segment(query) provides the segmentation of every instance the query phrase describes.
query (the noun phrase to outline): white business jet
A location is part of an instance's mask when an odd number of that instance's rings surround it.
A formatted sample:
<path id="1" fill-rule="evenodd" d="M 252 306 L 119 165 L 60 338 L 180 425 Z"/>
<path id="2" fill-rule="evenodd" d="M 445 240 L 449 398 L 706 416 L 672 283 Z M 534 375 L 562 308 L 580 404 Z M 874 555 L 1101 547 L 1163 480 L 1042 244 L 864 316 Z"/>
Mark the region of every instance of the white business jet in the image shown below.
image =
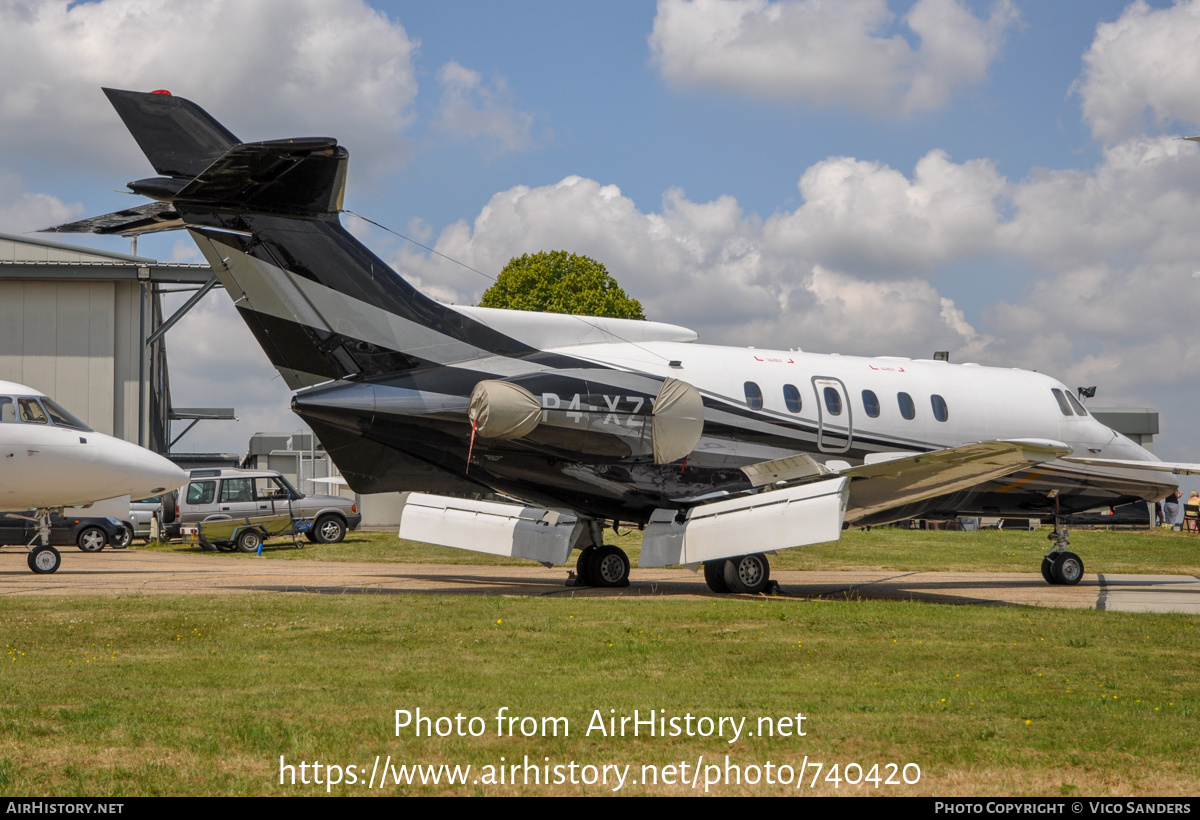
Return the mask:
<path id="1" fill-rule="evenodd" d="M 31 544 L 28 564 L 33 573 L 54 573 L 62 563 L 60 553 L 49 544 L 50 514 L 67 506 L 88 505 L 100 500 L 126 495 L 136 498 L 149 497 L 186 484 L 187 474 L 168 460 L 138 445 L 95 432 L 40 391 L 12 382 L 0 381 L 0 510 L 33 510 L 29 518 L 37 523 L 37 536 Z"/>

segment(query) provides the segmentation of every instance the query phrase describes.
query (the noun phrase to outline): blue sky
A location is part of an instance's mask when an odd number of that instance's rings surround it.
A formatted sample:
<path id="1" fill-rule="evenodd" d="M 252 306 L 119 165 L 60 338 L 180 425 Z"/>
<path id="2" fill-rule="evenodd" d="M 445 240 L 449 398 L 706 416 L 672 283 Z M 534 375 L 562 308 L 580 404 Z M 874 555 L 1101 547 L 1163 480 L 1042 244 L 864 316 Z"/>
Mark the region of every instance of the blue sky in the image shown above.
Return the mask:
<path id="1" fill-rule="evenodd" d="M 654 318 L 692 326 L 709 342 L 862 354 L 924 356 L 948 348 L 954 359 L 1038 369 L 1075 384 L 1099 384 L 1098 402 L 1157 406 L 1164 415 L 1159 451 L 1165 458 L 1200 460 L 1200 445 L 1187 433 L 1197 394 L 1188 377 L 1200 362 L 1193 331 L 1200 264 L 1200 150 L 1174 137 L 1200 132 L 1200 4 L 1092 2 L 709 0 L 646 2 L 362 2 L 358 0 L 169 3 L 164 0 L 106 0 L 71 5 L 0 0 L 0 146 L 0 231 L 17 232 L 130 204 L 112 190 L 151 171 L 98 91 L 100 86 L 168 89 L 197 101 L 244 140 L 320 134 L 338 137 L 353 156 L 348 207 L 478 269 L 494 273 L 514 254 L 562 247 L 599 258 Z M 284 390 L 218 293 L 168 336 L 175 395 L 180 404 L 237 405 L 243 423 L 194 430 L 184 442 L 196 449 L 243 450 L 250 431 L 294 428 Z M 432 295 L 459 303 L 475 301 L 487 281 L 348 216 L 347 224 L 395 267 Z M 142 240 L 141 252 L 161 258 L 196 259 L 187 241 L 173 236 Z"/>

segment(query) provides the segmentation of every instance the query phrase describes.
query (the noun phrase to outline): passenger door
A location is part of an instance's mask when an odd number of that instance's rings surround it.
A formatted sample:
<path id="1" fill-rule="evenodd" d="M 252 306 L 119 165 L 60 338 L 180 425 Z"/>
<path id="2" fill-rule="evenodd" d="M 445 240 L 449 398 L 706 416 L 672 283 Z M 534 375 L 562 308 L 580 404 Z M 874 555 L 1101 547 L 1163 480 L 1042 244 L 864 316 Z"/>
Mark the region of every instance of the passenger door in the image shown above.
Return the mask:
<path id="1" fill-rule="evenodd" d="M 851 405 L 845 386 L 838 378 L 816 376 L 812 378 L 818 411 L 818 434 L 817 443 L 819 451 L 831 453 L 846 453 L 851 447 L 853 430 Z"/>

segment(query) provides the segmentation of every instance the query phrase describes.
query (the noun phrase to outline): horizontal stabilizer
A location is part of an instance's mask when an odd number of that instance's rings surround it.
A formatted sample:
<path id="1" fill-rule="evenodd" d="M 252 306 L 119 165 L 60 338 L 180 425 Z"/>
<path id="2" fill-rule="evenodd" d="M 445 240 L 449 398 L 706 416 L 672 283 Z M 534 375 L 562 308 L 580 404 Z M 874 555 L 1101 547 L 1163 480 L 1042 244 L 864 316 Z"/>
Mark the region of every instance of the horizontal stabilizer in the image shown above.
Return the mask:
<path id="1" fill-rule="evenodd" d="M 131 236 L 183 228 L 184 224 L 179 214 L 171 203 L 163 202 L 151 202 L 140 206 L 104 215 L 42 229 L 42 232 L 77 233 L 91 233 L 105 235 Z"/>
<path id="2" fill-rule="evenodd" d="M 851 477 L 850 498 L 846 519 L 850 524 L 861 518 L 897 507 L 965 489 L 1024 469 L 1035 463 L 1050 461 L 1071 454 L 1072 448 L 1065 443 L 1046 440 L 1012 440 L 983 442 L 901 457 L 884 459 L 839 471 L 841 475 Z"/>
<path id="3" fill-rule="evenodd" d="M 1127 469 L 1170 473 L 1176 475 L 1200 475 L 1200 464 L 1191 463 L 1111 459 L 1080 457 L 1065 457 L 1066 462 L 1098 467 L 1109 467 Z"/>

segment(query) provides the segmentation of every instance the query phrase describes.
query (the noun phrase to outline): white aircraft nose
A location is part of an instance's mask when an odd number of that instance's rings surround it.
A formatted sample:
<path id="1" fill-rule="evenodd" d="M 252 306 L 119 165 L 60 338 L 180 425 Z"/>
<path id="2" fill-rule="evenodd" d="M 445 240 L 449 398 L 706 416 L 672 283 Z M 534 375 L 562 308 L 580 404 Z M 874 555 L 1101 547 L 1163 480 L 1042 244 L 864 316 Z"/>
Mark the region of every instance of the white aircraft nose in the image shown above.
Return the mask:
<path id="1" fill-rule="evenodd" d="M 151 485 L 147 491 L 138 495 L 145 497 L 156 495 L 169 490 L 177 489 L 187 482 L 189 474 L 165 458 L 145 449 L 139 448 L 135 460 L 135 465 L 145 483 Z"/>
<path id="2" fill-rule="evenodd" d="M 108 446 L 121 449 L 120 460 L 124 469 L 120 470 L 121 495 L 127 493 L 136 499 L 153 496 L 182 486 L 188 481 L 188 474 L 165 458 L 156 454 L 151 451 L 128 442 L 112 439 Z M 113 474 L 110 468 L 110 476 L 117 478 Z"/>

